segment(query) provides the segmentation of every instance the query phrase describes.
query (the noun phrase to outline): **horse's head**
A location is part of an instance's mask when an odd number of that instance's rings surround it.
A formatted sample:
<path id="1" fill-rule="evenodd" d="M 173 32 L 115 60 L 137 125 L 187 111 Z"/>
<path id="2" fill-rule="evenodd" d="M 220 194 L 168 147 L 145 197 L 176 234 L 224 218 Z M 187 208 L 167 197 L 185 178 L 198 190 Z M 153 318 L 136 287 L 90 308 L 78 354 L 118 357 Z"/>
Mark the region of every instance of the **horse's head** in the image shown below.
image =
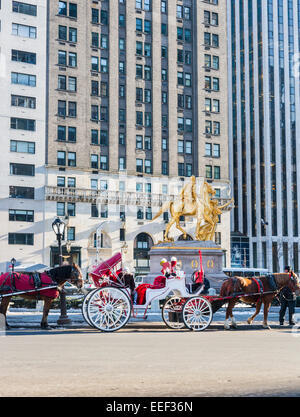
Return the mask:
<path id="1" fill-rule="evenodd" d="M 300 284 L 299 277 L 292 271 L 290 271 L 290 275 L 291 275 L 289 282 L 289 285 L 290 289 L 298 295 L 299 295 L 300 291 Z"/>
<path id="2" fill-rule="evenodd" d="M 55 281 L 61 286 L 67 281 L 68 281 L 75 285 L 79 289 L 83 287 L 83 283 L 84 283 L 82 276 L 81 270 L 77 264 L 73 263 L 72 265 L 64 265 L 53 269 L 49 271 L 49 274 L 54 281 Z"/>
<path id="3" fill-rule="evenodd" d="M 82 273 L 80 268 L 77 264 L 73 263 L 70 276 L 69 281 L 73 284 L 79 289 L 83 287 L 84 282 L 82 277 Z"/>
<path id="4" fill-rule="evenodd" d="M 275 274 L 275 277 L 277 284 L 281 288 L 286 287 L 290 288 L 291 291 L 297 293 L 295 294 L 300 294 L 300 282 L 298 276 L 292 271 L 289 272 L 280 274 Z"/>

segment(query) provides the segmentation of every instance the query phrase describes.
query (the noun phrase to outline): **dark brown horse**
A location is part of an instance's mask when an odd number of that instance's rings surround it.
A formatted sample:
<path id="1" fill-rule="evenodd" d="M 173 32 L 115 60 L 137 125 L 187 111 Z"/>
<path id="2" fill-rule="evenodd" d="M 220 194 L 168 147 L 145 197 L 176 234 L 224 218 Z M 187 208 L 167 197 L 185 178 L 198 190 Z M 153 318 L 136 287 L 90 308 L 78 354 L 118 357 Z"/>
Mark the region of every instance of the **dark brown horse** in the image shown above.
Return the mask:
<path id="1" fill-rule="evenodd" d="M 233 327 L 236 327 L 237 325 L 232 312 L 235 304 L 239 301 L 249 304 L 256 305 L 256 312 L 246 321 L 251 325 L 255 317 L 259 314 L 262 304 L 264 304 L 264 314 L 263 327 L 267 329 L 271 328 L 267 324 L 268 313 L 273 299 L 283 287 L 287 286 L 294 292 L 299 293 L 300 289 L 299 279 L 295 273 L 291 271 L 290 273 L 277 273 L 270 276 L 263 276 L 259 278 L 253 278 L 233 277 L 226 280 L 221 287 L 220 294 L 222 297 L 231 296 L 235 297 L 231 299 L 230 298 L 226 312 L 225 329 L 230 329 L 230 319 Z M 241 297 L 242 293 L 246 296 Z M 251 294 L 259 294 L 255 295 L 251 296 Z"/>
<path id="2" fill-rule="evenodd" d="M 49 311 L 53 300 L 58 297 L 59 293 L 63 288 L 66 281 L 69 281 L 74 284 L 78 288 L 82 288 L 83 284 L 82 274 L 80 269 L 78 265 L 74 264 L 70 265 L 66 265 L 52 269 L 47 272 L 47 278 L 51 277 L 52 285 L 57 285 L 57 289 L 48 289 L 26 294 L 26 293 L 18 295 L 25 299 L 34 300 L 43 300 L 44 302 L 43 314 L 41 324 L 42 329 L 50 329 L 50 327 L 47 320 Z M 0 313 L 6 317 L 7 309 L 10 302 L 12 296 L 6 296 L 2 298 L 0 309 Z M 30 276 L 25 276 L 25 280 L 26 279 L 30 280 Z M 6 322 L 7 329 L 9 327 L 7 320 Z M 16 282 L 18 278 L 18 274 L 16 274 Z M 24 279 L 24 275 L 22 273 L 22 279 Z M 41 281 L 43 275 L 41 273 Z"/>

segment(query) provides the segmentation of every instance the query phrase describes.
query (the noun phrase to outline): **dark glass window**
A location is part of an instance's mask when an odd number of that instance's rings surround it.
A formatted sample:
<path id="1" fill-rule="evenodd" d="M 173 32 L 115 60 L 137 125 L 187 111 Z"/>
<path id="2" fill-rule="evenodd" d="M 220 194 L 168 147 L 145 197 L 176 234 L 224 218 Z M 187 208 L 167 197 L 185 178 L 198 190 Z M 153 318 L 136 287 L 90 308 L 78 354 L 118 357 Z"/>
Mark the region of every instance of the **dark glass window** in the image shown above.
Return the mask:
<path id="1" fill-rule="evenodd" d="M 16 1 L 13 1 L 12 4 L 12 10 L 13 12 L 25 14 L 33 16 L 37 16 L 37 7 L 38 6 L 29 4 Z"/>
<path id="2" fill-rule="evenodd" d="M 14 186 L 10 186 L 9 189 L 9 197 L 11 198 L 30 199 L 34 199 L 35 194 L 34 189 L 33 187 L 24 187 Z"/>
<path id="3" fill-rule="evenodd" d="M 30 233 L 9 233 L 8 236 L 8 244 L 13 245 L 34 245 L 34 234 Z"/>
<path id="4" fill-rule="evenodd" d="M 36 176 L 35 175 L 35 166 L 30 164 L 24 164 L 14 163 L 10 163 L 10 174 L 13 175 Z"/>

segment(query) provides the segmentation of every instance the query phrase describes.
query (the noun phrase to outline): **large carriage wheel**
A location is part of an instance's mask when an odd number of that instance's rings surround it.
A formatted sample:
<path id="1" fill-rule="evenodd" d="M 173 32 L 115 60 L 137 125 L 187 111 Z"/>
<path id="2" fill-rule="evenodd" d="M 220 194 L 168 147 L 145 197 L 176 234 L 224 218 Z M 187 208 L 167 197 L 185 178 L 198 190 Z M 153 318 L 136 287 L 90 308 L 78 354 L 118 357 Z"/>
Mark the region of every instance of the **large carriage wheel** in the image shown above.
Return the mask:
<path id="1" fill-rule="evenodd" d="M 85 297 L 83 301 L 82 308 L 81 307 L 82 313 L 82 314 L 86 322 L 92 327 L 94 327 L 94 326 L 89 319 L 87 311 L 88 306 L 88 302 L 90 298 L 95 291 L 97 291 L 97 289 L 93 289 L 95 290 L 90 291 Z"/>
<path id="2" fill-rule="evenodd" d="M 118 288 L 110 287 L 103 287 L 105 288 L 100 288 L 93 292 L 87 303 L 87 313 L 89 320 L 93 326 L 102 331 L 107 332 L 113 332 L 122 328 L 129 320 L 131 312 L 131 303 L 126 293 Z"/>
<path id="3" fill-rule="evenodd" d="M 213 314 L 211 303 L 205 298 L 200 296 L 196 296 L 188 299 L 184 305 L 182 315 L 183 313 L 183 321 L 187 328 L 194 331 L 202 331 L 206 329 L 210 324 L 212 320 Z"/>
<path id="4" fill-rule="evenodd" d="M 170 298 L 164 303 L 162 310 L 162 318 L 166 325 L 168 327 L 172 329 L 181 329 L 185 327 L 185 325 L 182 318 L 182 308 L 183 304 L 181 298 L 177 296 L 174 296 Z"/>

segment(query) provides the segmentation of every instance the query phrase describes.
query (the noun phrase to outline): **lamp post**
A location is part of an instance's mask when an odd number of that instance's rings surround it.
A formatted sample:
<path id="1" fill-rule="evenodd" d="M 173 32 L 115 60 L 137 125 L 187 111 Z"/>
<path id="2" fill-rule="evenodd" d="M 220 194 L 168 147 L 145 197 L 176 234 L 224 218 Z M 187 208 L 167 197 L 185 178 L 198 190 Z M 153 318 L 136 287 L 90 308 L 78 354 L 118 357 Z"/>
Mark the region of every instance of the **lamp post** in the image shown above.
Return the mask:
<path id="1" fill-rule="evenodd" d="M 16 265 L 16 259 L 14 258 L 12 258 L 10 262 L 11 262 L 12 273 L 14 273 L 15 263 Z"/>
<path id="2" fill-rule="evenodd" d="M 59 258 L 59 266 L 62 266 L 63 262 L 62 249 L 62 240 L 64 233 L 66 224 L 59 218 L 56 218 L 52 224 L 52 228 L 56 236 L 58 244 Z M 64 289 L 63 287 L 60 293 L 60 307 L 61 313 L 59 318 L 57 322 L 58 325 L 61 325 L 70 324 L 71 322 L 67 315 L 66 300 L 66 298 Z"/>

